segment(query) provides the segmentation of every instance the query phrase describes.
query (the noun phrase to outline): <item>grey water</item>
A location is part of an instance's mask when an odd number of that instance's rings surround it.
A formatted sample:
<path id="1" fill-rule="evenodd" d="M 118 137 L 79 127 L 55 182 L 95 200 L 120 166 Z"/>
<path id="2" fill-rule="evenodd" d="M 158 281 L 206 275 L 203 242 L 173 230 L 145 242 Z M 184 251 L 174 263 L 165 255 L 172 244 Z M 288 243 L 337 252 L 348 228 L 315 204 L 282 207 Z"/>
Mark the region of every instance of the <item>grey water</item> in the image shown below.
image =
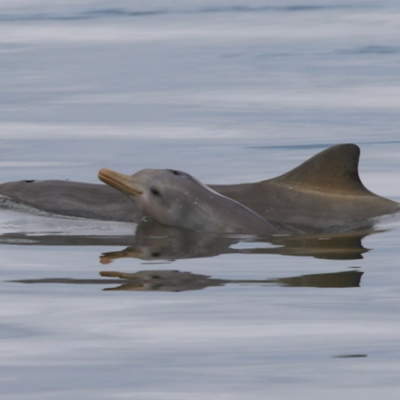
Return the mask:
<path id="1" fill-rule="evenodd" d="M 256 1 L 138 1 L 14 1 L 4 0 L 0 6 L 0 182 L 27 179 L 67 179 L 97 183 L 97 170 L 106 167 L 128 173 L 147 167 L 181 169 L 208 183 L 236 183 L 256 181 L 280 175 L 330 145 L 352 142 L 361 146 L 360 176 L 366 186 L 374 192 L 400 202 L 400 140 L 399 131 L 400 91 L 400 4 L 396 1 L 310 2 L 285 0 L 278 3 Z M 329 398 L 397 399 L 400 388 L 400 287 L 399 218 L 384 217 L 373 234 L 360 235 L 357 257 L 353 253 L 340 257 L 334 253 L 285 254 L 272 245 L 260 252 L 260 244 L 246 241 L 228 245 L 228 251 L 197 257 L 148 257 L 125 249 L 135 231 L 135 225 L 43 215 L 23 208 L 0 208 L 1 263 L 0 270 L 0 394 L 2 399 L 235 399 L 312 399 Z M 98 241 L 82 240 L 102 236 Z M 158 282 L 168 276 L 166 285 Z"/>

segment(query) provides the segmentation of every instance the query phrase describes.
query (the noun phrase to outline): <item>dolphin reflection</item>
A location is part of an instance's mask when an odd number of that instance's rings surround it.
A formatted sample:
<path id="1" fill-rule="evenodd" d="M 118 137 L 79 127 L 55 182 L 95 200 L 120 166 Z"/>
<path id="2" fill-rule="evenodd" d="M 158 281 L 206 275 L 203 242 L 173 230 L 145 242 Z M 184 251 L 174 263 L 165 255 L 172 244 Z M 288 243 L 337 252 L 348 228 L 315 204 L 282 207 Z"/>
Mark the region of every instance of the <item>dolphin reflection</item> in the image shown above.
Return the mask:
<path id="1" fill-rule="evenodd" d="M 368 230 L 343 233 L 329 233 L 310 235 L 285 235 L 262 238 L 249 235 L 245 236 L 215 234 L 196 232 L 174 227 L 165 226 L 153 221 L 144 221 L 137 227 L 134 243 L 123 250 L 103 253 L 100 258 L 101 264 L 107 264 L 119 258 L 136 258 L 144 260 L 166 260 L 171 261 L 179 259 L 210 257 L 222 254 L 234 253 L 247 254 L 270 254 L 300 256 L 309 256 L 322 259 L 337 259 L 342 260 L 359 259 L 363 258 L 362 254 L 368 251 L 362 244 L 362 238 L 377 231 Z"/>
<path id="2" fill-rule="evenodd" d="M 211 257 L 223 254 L 267 254 L 314 257 L 320 259 L 352 260 L 363 258 L 363 254 L 369 250 L 362 245 L 363 238 L 379 231 L 373 230 L 359 230 L 343 233 L 303 234 L 260 237 L 249 235 L 215 234 L 196 232 L 181 228 L 165 226 L 153 221 L 144 220 L 138 226 L 135 234 L 129 235 L 124 234 L 100 235 L 79 235 L 42 232 L 8 232 L 0 235 L 0 244 L 9 244 L 28 246 L 34 245 L 57 246 L 126 246 L 121 250 L 110 252 L 104 252 L 100 257 L 100 262 L 105 265 L 119 258 L 135 258 L 145 260 L 162 260 L 171 261 L 179 259 L 185 259 L 205 257 Z"/>
<path id="3" fill-rule="evenodd" d="M 57 284 L 96 284 L 107 285 L 112 284 L 120 286 L 102 289 L 108 291 L 122 290 L 127 291 L 160 291 L 177 292 L 193 290 L 199 290 L 211 287 L 223 286 L 230 284 L 294 287 L 339 288 L 359 287 L 362 274 L 360 271 L 354 270 L 332 273 L 303 275 L 291 277 L 261 280 L 244 280 L 216 279 L 209 276 L 173 270 L 146 270 L 133 273 L 127 273 L 115 271 L 100 271 L 101 276 L 115 279 L 82 279 L 60 278 L 35 279 L 15 280 L 10 282 L 30 284 L 50 283 Z"/>

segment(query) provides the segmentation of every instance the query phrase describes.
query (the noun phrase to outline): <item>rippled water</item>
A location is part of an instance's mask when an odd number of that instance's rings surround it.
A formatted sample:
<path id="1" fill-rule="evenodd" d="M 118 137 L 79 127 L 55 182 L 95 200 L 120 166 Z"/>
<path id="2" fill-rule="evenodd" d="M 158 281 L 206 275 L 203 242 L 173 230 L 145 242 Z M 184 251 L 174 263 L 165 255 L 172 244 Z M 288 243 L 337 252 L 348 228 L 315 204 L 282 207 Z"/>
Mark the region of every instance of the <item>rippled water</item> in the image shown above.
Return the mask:
<path id="1" fill-rule="evenodd" d="M 236 183 L 263 179 L 282 174 L 331 144 L 357 142 L 362 151 L 360 171 L 363 182 L 373 191 L 400 202 L 399 114 L 400 102 L 399 4 L 394 1 L 355 1 L 350 5 L 286 1 L 267 6 L 262 2 L 171 2 L 118 2 L 70 1 L 64 5 L 44 0 L 33 2 L 3 1 L 0 10 L 0 182 L 24 179 L 70 179 L 95 183 L 98 169 L 104 166 L 129 173 L 145 167 L 171 167 L 187 171 L 207 183 Z M 361 397 L 365 399 L 398 399 L 400 360 L 398 217 L 385 218 L 376 226 L 383 231 L 357 238 L 360 257 L 333 257 L 254 251 L 260 244 L 239 242 L 220 255 L 170 260 L 152 260 L 124 251 L 136 227 L 126 224 L 53 217 L 5 207 L 0 210 L 0 234 L 10 239 L 2 241 L 0 332 L 1 368 L 0 387 L 1 399 L 96 399 L 127 398 L 144 399 L 307 399 Z M 109 238 L 88 243 L 81 238 L 95 235 Z M 135 280 L 126 276 L 146 270 Z M 164 286 L 158 281 L 170 273 Z M 80 245 L 70 238 L 81 237 Z"/>

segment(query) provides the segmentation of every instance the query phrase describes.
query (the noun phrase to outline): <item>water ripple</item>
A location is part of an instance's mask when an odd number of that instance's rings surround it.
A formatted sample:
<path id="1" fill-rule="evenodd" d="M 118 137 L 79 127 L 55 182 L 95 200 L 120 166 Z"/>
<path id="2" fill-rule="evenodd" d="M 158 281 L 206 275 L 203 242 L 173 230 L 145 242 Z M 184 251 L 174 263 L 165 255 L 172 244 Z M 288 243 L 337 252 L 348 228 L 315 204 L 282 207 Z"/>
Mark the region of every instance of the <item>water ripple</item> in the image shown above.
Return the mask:
<path id="1" fill-rule="evenodd" d="M 351 5 L 320 5 L 304 4 L 306 5 L 286 6 L 245 6 L 247 5 L 205 7 L 198 9 L 188 10 L 182 9 L 167 9 L 141 10 L 135 11 L 119 8 L 112 8 L 98 9 L 69 13 L 38 13 L 16 14 L 0 14 L 0 21 L 10 22 L 19 21 L 63 21 L 88 20 L 110 18 L 145 17 L 150 17 L 171 14 L 205 14 L 228 13 L 248 13 L 271 12 L 281 12 L 286 13 L 334 10 L 338 9 L 351 8 Z"/>

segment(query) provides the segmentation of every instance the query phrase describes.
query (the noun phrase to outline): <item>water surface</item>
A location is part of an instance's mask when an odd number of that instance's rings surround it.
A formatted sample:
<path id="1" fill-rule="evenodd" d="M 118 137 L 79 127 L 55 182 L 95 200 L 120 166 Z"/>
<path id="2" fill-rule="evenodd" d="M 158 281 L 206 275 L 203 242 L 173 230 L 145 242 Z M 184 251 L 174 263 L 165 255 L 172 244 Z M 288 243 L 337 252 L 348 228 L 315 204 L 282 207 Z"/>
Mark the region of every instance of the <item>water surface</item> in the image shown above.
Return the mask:
<path id="1" fill-rule="evenodd" d="M 171 2 L 95 2 L 88 0 L 60 5 L 43 0 L 36 2 L 2 2 L 0 9 L 0 67 L 1 71 L 0 114 L 0 182 L 24 179 L 70 179 L 96 183 L 98 168 L 107 167 L 129 173 L 147 167 L 169 167 L 187 171 L 206 183 L 236 183 L 269 178 L 285 172 L 324 148 L 337 143 L 355 142 L 363 149 L 360 168 L 362 181 L 373 191 L 400 202 L 399 116 L 400 98 L 399 4 L 394 1 L 356 1 L 349 5 L 287 1 L 265 7 L 264 2 Z M 361 236 L 359 257 L 339 258 L 250 251 L 261 244 L 248 242 L 234 244 L 222 254 L 197 258 L 151 259 L 118 256 L 128 245 L 136 226 L 63 218 L 4 208 L 0 212 L 0 235 L 21 235 L 2 242 L 0 330 L 1 365 L 0 392 L 3 399 L 108 399 L 112 398 L 159 399 L 289 399 L 331 398 L 398 399 L 400 360 L 398 217 L 384 218 L 377 226 L 382 232 Z M 200 276 L 200 287 L 179 286 L 154 284 L 160 270 L 186 272 Z M 118 277 L 101 276 L 100 271 L 116 271 L 123 274 L 154 270 L 145 281 L 121 282 Z M 67 237 L 108 237 L 108 241 L 72 243 Z"/>

